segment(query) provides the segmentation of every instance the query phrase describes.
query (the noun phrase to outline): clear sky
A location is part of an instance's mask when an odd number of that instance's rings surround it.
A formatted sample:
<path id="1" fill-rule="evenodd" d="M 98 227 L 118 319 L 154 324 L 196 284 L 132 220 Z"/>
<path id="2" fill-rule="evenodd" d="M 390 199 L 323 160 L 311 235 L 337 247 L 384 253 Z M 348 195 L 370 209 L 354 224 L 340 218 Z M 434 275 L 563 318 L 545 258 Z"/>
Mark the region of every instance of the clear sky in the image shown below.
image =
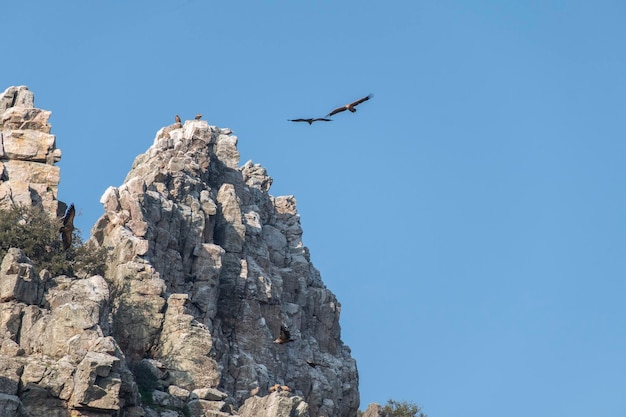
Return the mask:
<path id="1" fill-rule="evenodd" d="M 304 232 L 303 240 L 325 282 L 342 303 L 342 336 L 358 362 L 362 406 L 390 398 L 418 402 L 430 417 L 478 416 L 483 417 L 624 417 L 626 405 L 626 1 L 415 0 L 411 1 L 143 1 L 9 1 L 2 5 L 1 90 L 11 85 L 27 85 L 35 94 L 35 106 L 52 111 L 52 130 L 62 151 L 60 200 L 75 203 L 80 213 L 77 223 L 86 235 L 103 211 L 98 199 L 109 185 L 121 185 L 135 157 L 150 147 L 157 129 L 173 122 L 175 113 L 188 120 L 199 112 L 213 125 L 231 128 L 238 137 L 242 164 L 249 160 L 262 164 L 274 179 L 271 195 L 296 195 Z M 335 115 L 333 122 L 309 125 L 286 122 L 290 118 L 323 116 L 333 108 L 373 92 L 374 97 L 355 112 Z"/>

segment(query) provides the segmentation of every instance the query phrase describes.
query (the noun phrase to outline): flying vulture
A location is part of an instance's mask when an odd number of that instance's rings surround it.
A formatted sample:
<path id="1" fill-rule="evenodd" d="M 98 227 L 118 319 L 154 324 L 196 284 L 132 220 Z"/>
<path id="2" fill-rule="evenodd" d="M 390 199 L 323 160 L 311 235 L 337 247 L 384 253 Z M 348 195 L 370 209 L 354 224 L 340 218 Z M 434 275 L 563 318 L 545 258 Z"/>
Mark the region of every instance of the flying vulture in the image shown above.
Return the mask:
<path id="1" fill-rule="evenodd" d="M 197 115 L 196 113 L 195 120 L 200 120 L 202 116 L 202 114 L 198 113 Z"/>
<path id="2" fill-rule="evenodd" d="M 61 235 L 62 240 L 63 244 L 63 249 L 66 250 L 71 246 L 72 242 L 74 227 L 73 222 L 75 215 L 75 208 L 72 203 L 61 220 L 62 224 L 59 231 Z"/>
<path id="3" fill-rule="evenodd" d="M 281 327 L 280 334 L 278 338 L 274 340 L 274 343 L 278 344 L 282 344 L 295 341 L 291 337 L 290 332 L 286 326 L 285 325 L 281 325 Z"/>
<path id="4" fill-rule="evenodd" d="M 368 100 L 372 97 L 373 97 L 373 94 L 369 94 L 368 96 L 362 98 L 355 101 L 344 106 L 339 107 L 331 111 L 326 117 L 332 116 L 343 111 L 348 110 L 353 113 L 357 111 L 356 110 L 355 106 L 356 106 L 361 103 Z"/>
<path id="5" fill-rule="evenodd" d="M 332 121 L 331 119 L 323 118 L 310 118 L 306 119 L 304 118 L 301 118 L 297 119 L 288 119 L 288 121 L 295 122 L 307 122 L 310 126 L 313 122 L 320 121 L 324 121 L 328 122 Z"/>
<path id="6" fill-rule="evenodd" d="M 175 118 L 175 122 L 179 124 L 181 124 L 181 120 L 179 115 L 176 115 Z"/>
<path id="7" fill-rule="evenodd" d="M 310 367 L 315 368 L 319 366 L 322 367 L 329 367 L 329 365 L 322 364 L 314 362 L 307 360 L 306 361 L 306 362 Z"/>

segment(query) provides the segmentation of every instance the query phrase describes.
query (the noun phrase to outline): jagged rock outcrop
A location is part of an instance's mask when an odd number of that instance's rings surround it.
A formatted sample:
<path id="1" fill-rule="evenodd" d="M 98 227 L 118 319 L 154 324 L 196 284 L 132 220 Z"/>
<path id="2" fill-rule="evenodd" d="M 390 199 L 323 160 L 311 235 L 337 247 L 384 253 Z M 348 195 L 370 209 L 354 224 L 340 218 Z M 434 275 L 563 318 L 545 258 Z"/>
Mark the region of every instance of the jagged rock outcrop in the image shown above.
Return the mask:
<path id="1" fill-rule="evenodd" d="M 51 112 L 34 107 L 34 95 L 26 86 L 10 87 L 0 94 L 0 209 L 14 205 L 41 206 L 54 217 L 59 209 L 57 194 L 61 171 L 54 164 L 61 159 L 61 151 L 55 147 L 55 136 L 50 133 L 51 127 L 48 122 Z"/>
<path id="2" fill-rule="evenodd" d="M 146 358 L 158 360 L 167 372 L 169 385 L 188 391 L 203 387 L 215 387 L 230 395 L 227 400 L 236 410 L 251 396 L 250 391 L 258 387 L 258 396 L 268 396 L 271 385 L 278 384 L 290 387 L 294 392 L 282 395 L 301 397 L 312 416 L 354 416 L 358 407 L 358 376 L 355 362 L 340 338 L 339 318 L 340 306 L 334 295 L 325 287 L 304 245 L 295 199 L 291 196 L 273 197 L 268 193 L 272 180 L 260 165 L 248 162 L 240 168 L 236 137 L 229 130 L 207 125 L 207 121 L 195 120 L 162 128 L 147 152 L 137 157 L 123 185 L 109 188 L 102 197 L 105 213 L 92 230 L 93 240 L 110 250 L 107 275 L 112 291 L 113 334 L 127 356 L 134 363 Z M 273 344 L 283 323 L 289 327 L 294 342 L 281 345 Z M 307 361 L 323 365 L 309 365 Z"/>
<path id="3" fill-rule="evenodd" d="M 371 403 L 364 412 L 362 416 L 363 417 L 382 417 L 383 415 L 382 411 L 383 407 L 380 405 L 376 403 Z"/>
<path id="4" fill-rule="evenodd" d="M 0 261 L 0 402 L 0 416 L 114 416 L 139 405 L 136 384 L 120 348 L 111 334 L 112 324 L 110 314 L 109 287 L 103 276 L 93 276 L 82 279 L 65 276 L 52 276 L 47 270 L 38 270 L 31 260 L 19 249 L 11 248 Z M 55 147 L 55 136 L 50 134 L 49 111 L 34 108 L 34 97 L 27 87 L 9 87 L 0 96 L 0 210 L 16 205 L 39 207 L 54 218 L 65 205 L 56 199 L 60 170 L 53 164 L 59 161 L 61 154 Z"/>
<path id="5" fill-rule="evenodd" d="M 209 416 L 272 417 L 355 416 L 359 404 L 357 367 L 348 347 L 341 342 L 339 322 L 340 306 L 334 295 L 325 287 L 302 241 L 302 232 L 294 196 L 273 197 L 269 193 L 272 180 L 262 166 L 248 162 L 240 167 L 237 139 L 229 129 L 220 129 L 198 119 L 161 128 L 148 152 L 137 157 L 123 185 L 109 188 L 101 198 L 105 213 L 94 226 L 89 244 L 108 249 L 106 274 L 85 277 L 53 276 L 46 270 L 41 270 L 19 249 L 12 248 L 0 262 L 0 416 L 49 416 L 202 417 Z M 34 97 L 26 87 L 10 87 L 0 97 L 0 210 L 12 204 L 39 206 L 54 216 L 65 205 L 57 200 L 60 154 L 47 122 L 50 112 L 34 108 Z M 281 344 L 274 343 L 282 325 L 288 326 L 293 342 Z"/>
<path id="6" fill-rule="evenodd" d="M 309 417 L 308 405 L 302 397 L 291 395 L 289 393 L 281 391 L 276 391 L 267 396 L 261 397 L 254 396 L 246 400 L 243 406 L 239 409 L 239 413 L 243 416 L 268 417 L 282 416 L 297 417 Z"/>
<path id="7" fill-rule="evenodd" d="M 110 322 L 109 287 L 102 276 L 93 276 L 84 280 L 64 276 L 52 277 L 44 270 L 37 275 L 31 262 L 20 249 L 10 249 L 0 265 L 0 282 L 2 286 L 2 297 L 0 305 L 0 392 L 2 400 L 11 411 L 1 415 L 22 416 L 69 416 L 91 416 L 112 416 L 138 403 L 136 386 L 121 350 L 110 334 Z"/>

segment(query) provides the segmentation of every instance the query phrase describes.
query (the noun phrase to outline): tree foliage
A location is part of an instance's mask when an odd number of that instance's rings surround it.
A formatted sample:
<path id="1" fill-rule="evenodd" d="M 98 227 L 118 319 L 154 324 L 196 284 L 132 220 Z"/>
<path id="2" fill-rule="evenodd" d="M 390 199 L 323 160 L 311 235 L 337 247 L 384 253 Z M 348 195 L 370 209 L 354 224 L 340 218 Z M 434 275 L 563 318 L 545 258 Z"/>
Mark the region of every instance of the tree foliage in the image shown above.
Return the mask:
<path id="1" fill-rule="evenodd" d="M 414 403 L 405 401 L 401 402 L 389 399 L 386 404 L 382 409 L 382 417 L 428 417 L 423 413 L 421 411 L 421 407 Z"/>
<path id="2" fill-rule="evenodd" d="M 138 362 L 132 369 L 137 384 L 138 390 L 143 402 L 148 405 L 153 405 L 154 402 L 152 394 L 159 384 L 157 378 L 149 367 L 144 362 Z"/>
<path id="3" fill-rule="evenodd" d="M 427 415 L 422 412 L 420 407 L 416 404 L 412 402 L 402 401 L 402 402 L 389 399 L 384 407 L 382 407 L 381 414 L 382 417 L 427 417 Z M 359 410 L 356 417 L 362 417 L 364 414 L 364 412 Z"/>
<path id="4" fill-rule="evenodd" d="M 38 270 L 46 269 L 50 271 L 52 275 L 86 275 L 103 274 L 106 260 L 106 250 L 102 248 L 96 248 L 83 244 L 78 229 L 74 230 L 72 245 L 67 251 L 63 250 L 59 230 L 61 225 L 60 220 L 52 219 L 42 208 L 17 206 L 0 211 L 0 263 L 10 248 L 21 248 Z"/>

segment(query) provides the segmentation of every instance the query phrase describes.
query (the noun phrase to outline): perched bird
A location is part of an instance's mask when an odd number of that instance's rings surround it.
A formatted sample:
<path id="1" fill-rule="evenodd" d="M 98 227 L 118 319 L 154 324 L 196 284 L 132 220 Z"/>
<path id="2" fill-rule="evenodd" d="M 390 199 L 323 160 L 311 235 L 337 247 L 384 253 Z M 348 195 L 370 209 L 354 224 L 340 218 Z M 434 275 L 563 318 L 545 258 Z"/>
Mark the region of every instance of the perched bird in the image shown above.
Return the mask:
<path id="1" fill-rule="evenodd" d="M 274 384 L 273 386 L 269 387 L 269 392 L 271 393 L 276 391 L 281 388 L 280 384 Z"/>
<path id="2" fill-rule="evenodd" d="M 310 367 L 315 368 L 319 366 L 322 367 L 329 367 L 329 365 L 322 364 L 313 362 L 308 360 L 306 360 L 306 362 Z"/>
<path id="3" fill-rule="evenodd" d="M 281 328 L 280 333 L 278 338 L 274 340 L 274 343 L 278 344 L 282 344 L 295 341 L 291 337 L 290 332 L 286 326 L 281 324 Z"/>
<path id="4" fill-rule="evenodd" d="M 179 124 L 181 124 L 181 119 L 179 115 L 175 115 L 175 122 Z"/>
<path id="5" fill-rule="evenodd" d="M 343 111 L 348 110 L 353 113 L 357 111 L 356 110 L 355 106 L 356 106 L 361 103 L 368 100 L 372 97 L 373 97 L 373 94 L 369 94 L 369 95 L 353 102 L 337 108 L 333 110 L 328 114 L 327 113 L 326 117 L 332 116 Z"/>
<path id="6" fill-rule="evenodd" d="M 202 114 L 198 113 L 197 115 L 196 113 L 195 120 L 200 120 L 202 116 Z"/>
<path id="7" fill-rule="evenodd" d="M 323 118 L 309 118 L 307 119 L 301 118 L 297 119 L 288 119 L 288 121 L 295 122 L 307 122 L 310 126 L 313 122 L 320 121 L 324 121 L 328 122 L 332 121 L 331 119 Z"/>
<path id="8" fill-rule="evenodd" d="M 73 222 L 75 215 L 75 207 L 72 203 L 61 220 L 62 224 L 59 230 L 62 239 L 63 245 L 63 249 L 66 250 L 71 246 L 72 242 L 74 227 Z"/>
<path id="9" fill-rule="evenodd" d="M 250 390 L 250 396 L 255 396 L 259 393 L 260 389 L 259 385 L 258 387 L 257 385 L 256 387 Z"/>

